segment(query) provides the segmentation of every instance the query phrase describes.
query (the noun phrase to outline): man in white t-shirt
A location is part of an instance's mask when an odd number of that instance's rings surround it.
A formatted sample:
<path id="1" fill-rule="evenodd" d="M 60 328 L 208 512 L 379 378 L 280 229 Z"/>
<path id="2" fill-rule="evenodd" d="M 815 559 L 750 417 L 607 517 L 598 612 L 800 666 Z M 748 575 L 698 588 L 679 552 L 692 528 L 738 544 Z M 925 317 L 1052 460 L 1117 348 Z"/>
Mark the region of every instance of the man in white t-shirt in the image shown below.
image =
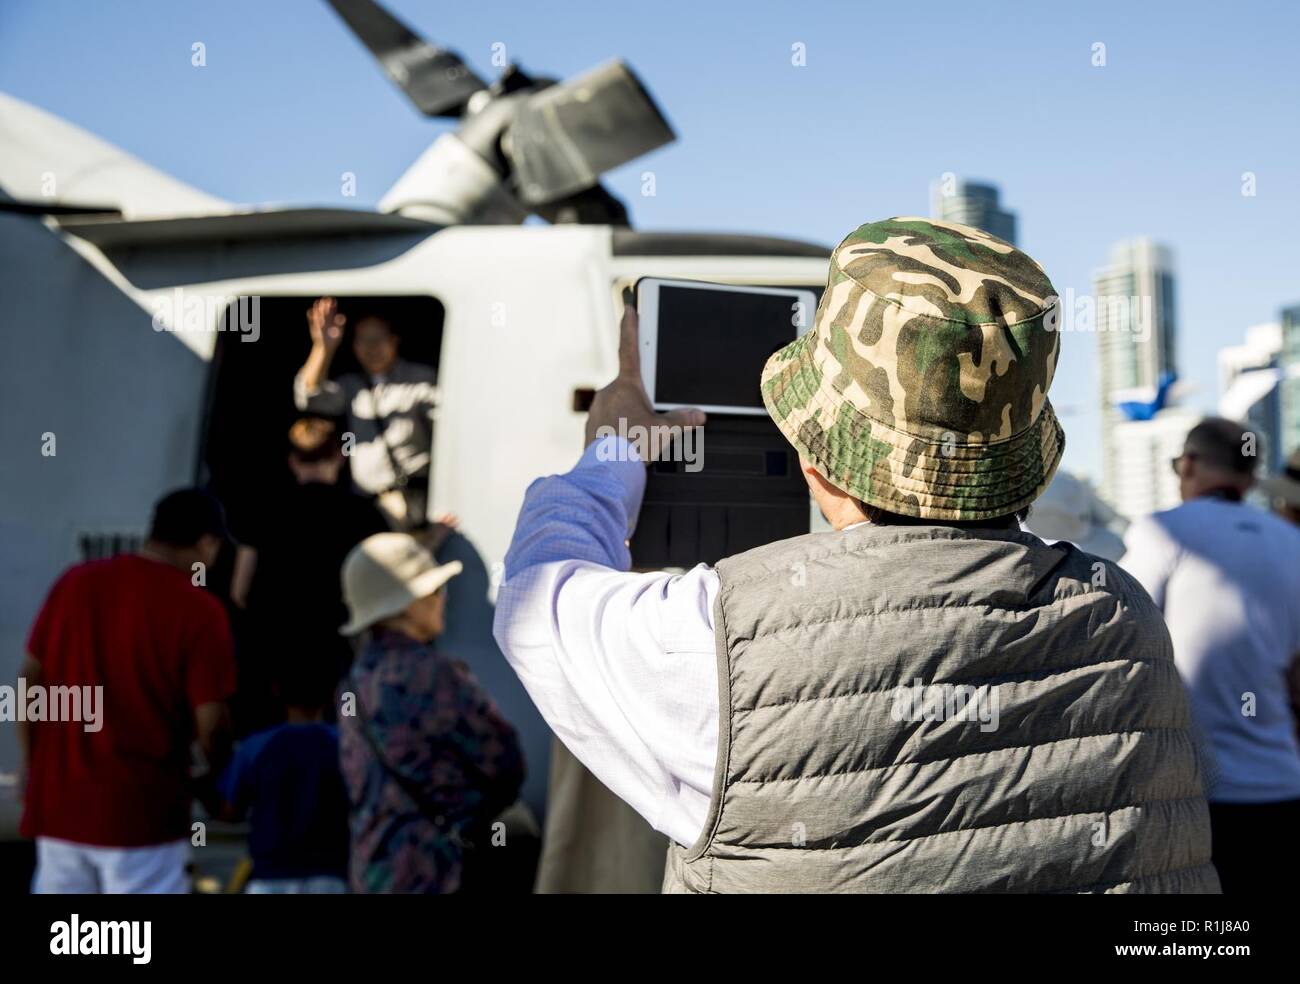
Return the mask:
<path id="1" fill-rule="evenodd" d="M 1182 505 L 1135 522 L 1126 533 L 1123 566 L 1138 578 L 1164 613 L 1174 644 L 1177 664 L 1189 688 L 1194 716 L 1217 758 L 1217 781 L 1209 788 L 1214 858 L 1225 893 L 1246 894 L 1289 883 L 1300 871 L 1300 750 L 1290 698 L 1297 685 L 1300 648 L 1300 530 L 1271 514 L 1242 504 L 1243 496 L 1253 483 L 1255 436 L 1237 423 L 1213 417 L 1194 426 L 1173 465 L 1179 476 Z"/>

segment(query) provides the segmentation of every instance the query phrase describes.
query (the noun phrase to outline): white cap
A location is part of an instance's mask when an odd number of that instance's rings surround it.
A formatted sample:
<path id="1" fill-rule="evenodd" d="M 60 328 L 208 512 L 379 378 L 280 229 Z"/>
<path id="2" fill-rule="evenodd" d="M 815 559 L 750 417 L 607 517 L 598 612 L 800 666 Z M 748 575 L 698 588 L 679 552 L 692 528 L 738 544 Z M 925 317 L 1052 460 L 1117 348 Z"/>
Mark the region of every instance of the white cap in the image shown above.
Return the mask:
<path id="1" fill-rule="evenodd" d="M 463 569 L 459 560 L 439 565 L 428 550 L 409 534 L 390 532 L 372 535 L 353 548 L 344 562 L 341 575 L 344 599 L 350 615 L 349 622 L 339 630 L 342 635 L 355 635 L 377 622 L 401 613 L 413 602 L 432 594 Z"/>

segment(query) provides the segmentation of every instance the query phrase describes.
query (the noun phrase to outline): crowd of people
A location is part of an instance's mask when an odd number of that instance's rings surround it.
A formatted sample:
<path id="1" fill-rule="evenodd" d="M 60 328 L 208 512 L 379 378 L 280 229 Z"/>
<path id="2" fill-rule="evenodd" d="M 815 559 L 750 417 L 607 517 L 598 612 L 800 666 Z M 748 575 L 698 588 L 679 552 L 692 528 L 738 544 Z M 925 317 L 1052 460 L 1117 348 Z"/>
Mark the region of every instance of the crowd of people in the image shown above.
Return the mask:
<path id="1" fill-rule="evenodd" d="M 635 308 L 624 307 L 618 377 L 594 397 L 578 465 L 528 488 L 497 600 L 495 637 L 549 726 L 583 767 L 670 841 L 662 889 L 681 892 L 982 891 L 1259 892 L 1300 868 L 1289 831 L 1300 814 L 1300 455 L 1260 486 L 1273 511 L 1251 505 L 1259 444 L 1243 425 L 1212 417 L 1194 427 L 1175 461 L 1183 504 L 1130 525 L 1116 564 L 1106 537 L 1045 540 L 1025 529 L 1033 505 L 1052 484 L 1065 441 L 1047 396 L 1060 351 L 1049 315 L 1057 292 L 1031 257 L 978 229 L 922 219 L 891 219 L 860 226 L 837 247 L 813 331 L 771 357 L 761 382 L 768 413 L 798 452 L 811 494 L 832 528 L 682 572 L 632 572 L 627 543 L 658 445 L 611 435 L 708 424 L 700 411 L 654 412 L 640 379 Z M 249 822 L 250 892 L 446 892 L 527 888 L 528 874 L 493 871 L 493 845 L 515 806 L 525 767 L 517 735 L 466 666 L 440 650 L 448 585 L 461 566 L 436 559 L 455 517 L 429 516 L 430 411 L 437 397 L 433 371 L 401 360 L 393 327 L 374 317 L 352 326 L 360 374 L 328 378 L 347 325 L 329 297 L 308 312 L 312 349 L 292 388 L 301 417 L 287 434 L 291 491 L 240 538 L 228 600 L 250 616 L 239 663 L 223 604 L 200 584 L 229 536 L 221 504 L 198 488 L 162 498 L 141 553 L 73 566 L 56 582 L 33 627 L 21 673 L 29 684 L 105 687 L 105 726 L 93 734 L 69 721 L 25 725 L 23 833 L 37 840 L 36 892 L 185 891 L 195 794 L 211 816 Z M 191 747 L 200 749 L 206 781 L 194 781 Z"/>
<path id="2" fill-rule="evenodd" d="M 457 525 L 454 515 L 426 516 L 432 411 L 437 397 L 432 370 L 400 359 L 398 334 L 380 318 L 360 319 L 352 346 L 363 373 L 325 378 L 346 327 L 333 299 L 323 298 L 308 311 L 312 352 L 293 384 L 294 403 L 302 413 L 287 432 L 285 492 L 239 517 L 237 544 L 221 502 L 203 488 L 179 489 L 158 501 L 141 551 L 76 565 L 59 577 L 35 622 L 20 673 L 28 686 L 102 686 L 106 705 L 103 730 L 91 734 L 75 721 L 27 722 L 21 729 L 23 834 L 36 840 L 35 892 L 174 892 L 188 890 L 192 849 L 205 841 L 208 819 L 248 822 L 248 856 L 230 886 L 252 893 L 511 891 L 530 886 L 528 824 L 510 816 L 525 773 L 518 736 L 465 665 L 440 649 L 448 581 L 461 571 L 459 562 L 440 564 L 434 556 Z M 515 840 L 507 862 L 474 848 L 508 829 Z M 227 585 L 208 581 L 224 554 L 234 554 Z"/>

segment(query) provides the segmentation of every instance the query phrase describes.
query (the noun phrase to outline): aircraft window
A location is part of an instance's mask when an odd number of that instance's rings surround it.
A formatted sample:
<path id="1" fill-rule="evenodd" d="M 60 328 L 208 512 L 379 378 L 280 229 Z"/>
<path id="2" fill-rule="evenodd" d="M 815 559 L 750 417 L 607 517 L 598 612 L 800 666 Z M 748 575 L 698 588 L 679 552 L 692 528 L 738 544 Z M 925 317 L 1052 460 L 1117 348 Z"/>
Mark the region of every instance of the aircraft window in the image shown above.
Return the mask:
<path id="1" fill-rule="evenodd" d="M 293 403 L 292 383 L 311 348 L 306 312 L 317 296 L 261 296 L 256 341 L 244 341 L 249 335 L 234 331 L 220 331 L 210 373 L 199 475 L 227 505 L 233 532 L 238 536 L 241 519 L 257 512 L 259 505 L 269 501 L 291 481 L 286 462 L 287 431 L 300 414 Z M 367 315 L 383 316 L 400 335 L 400 357 L 439 370 L 445 310 L 438 300 L 425 296 L 338 296 L 339 311 L 347 317 L 346 334 L 331 365 L 330 378 L 360 371 L 352 349 L 352 334 L 357 320 Z M 223 316 L 230 319 L 234 305 Z"/>

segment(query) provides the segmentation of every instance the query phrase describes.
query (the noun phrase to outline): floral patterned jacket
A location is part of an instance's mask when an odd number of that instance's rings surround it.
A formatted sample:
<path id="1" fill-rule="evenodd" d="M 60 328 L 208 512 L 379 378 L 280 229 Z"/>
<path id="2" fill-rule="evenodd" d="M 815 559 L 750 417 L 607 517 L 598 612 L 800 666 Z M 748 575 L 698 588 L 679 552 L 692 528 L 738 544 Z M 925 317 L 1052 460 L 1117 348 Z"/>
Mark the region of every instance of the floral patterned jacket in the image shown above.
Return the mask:
<path id="1" fill-rule="evenodd" d="M 471 839 L 516 798 L 524 777 L 524 763 L 517 734 L 466 666 L 429 646 L 383 629 L 371 634 L 342 685 L 342 711 L 339 720 L 341 766 L 351 805 L 349 881 L 352 891 L 362 893 L 450 893 L 462 888 L 463 839 Z M 389 766 L 380 763 L 362 729 L 362 716 Z M 355 714 L 349 714 L 348 691 L 355 695 Z M 388 769 L 399 770 L 404 779 L 395 779 Z"/>

